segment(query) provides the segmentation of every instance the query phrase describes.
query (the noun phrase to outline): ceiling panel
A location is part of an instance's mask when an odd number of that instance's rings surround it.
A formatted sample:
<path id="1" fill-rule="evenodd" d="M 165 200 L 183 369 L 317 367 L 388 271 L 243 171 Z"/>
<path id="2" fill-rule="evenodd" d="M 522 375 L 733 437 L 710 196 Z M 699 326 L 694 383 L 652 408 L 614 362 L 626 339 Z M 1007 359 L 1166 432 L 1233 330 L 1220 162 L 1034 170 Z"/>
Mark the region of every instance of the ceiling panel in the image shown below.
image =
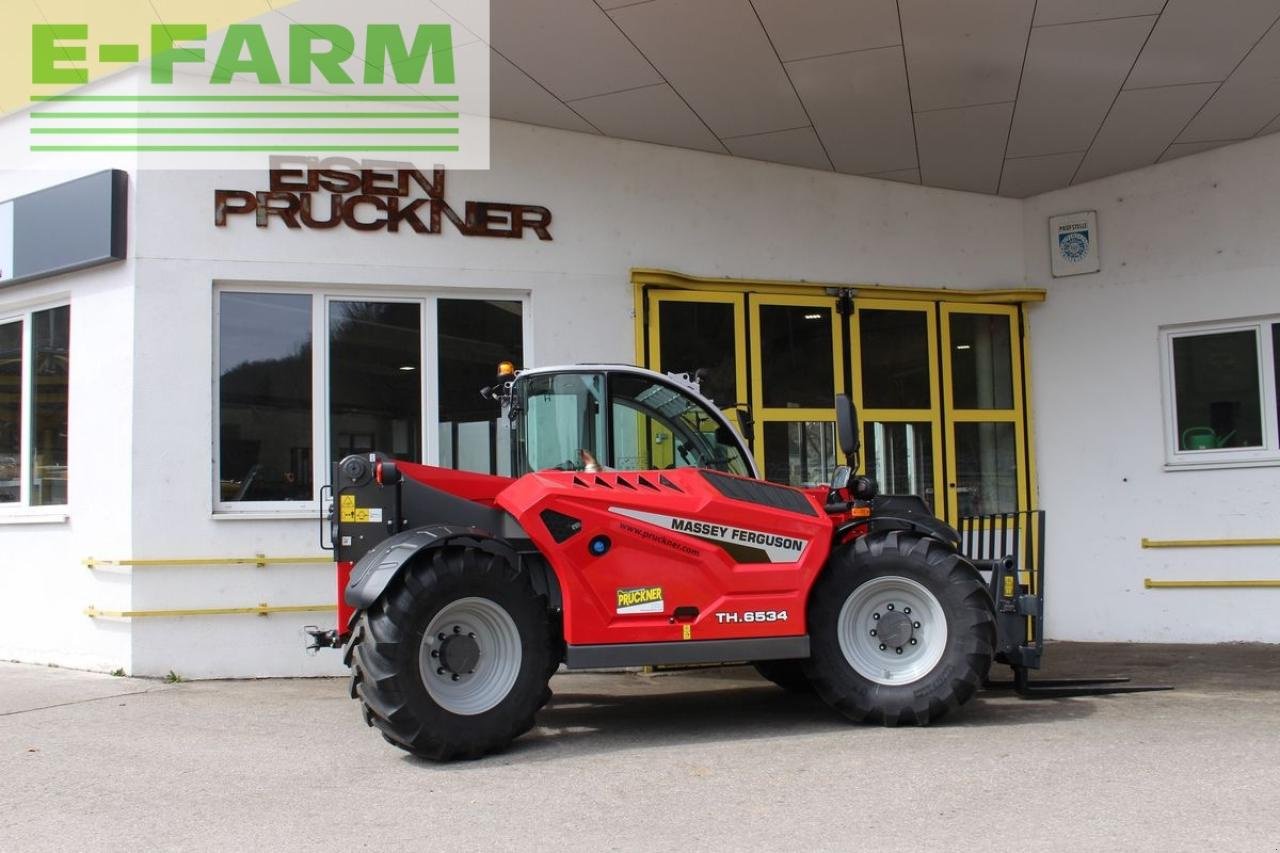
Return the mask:
<path id="1" fill-rule="evenodd" d="M 491 53 L 491 113 L 493 117 L 543 126 L 592 133 L 597 131 L 572 110 L 501 56 Z"/>
<path id="2" fill-rule="evenodd" d="M 625 7 L 612 12 L 614 19 L 674 88 L 720 137 L 733 137 L 805 126 L 809 121 L 748 0 L 655 0 L 649 3 Z"/>
<path id="3" fill-rule="evenodd" d="M 1078 183 L 1153 164 L 1195 112 L 1201 107 L 1218 86 L 1212 83 L 1207 84 L 1127 91 L 1121 93 L 1087 155 L 1074 182 Z"/>
<path id="4" fill-rule="evenodd" d="M 1280 0 L 1169 0 L 1125 86 L 1129 89 L 1224 80 L 1280 14 Z"/>
<path id="5" fill-rule="evenodd" d="M 909 98 L 901 48 L 891 47 L 787 63 L 787 70 L 837 171 L 857 174 L 914 168 L 917 164 Z"/>
<path id="6" fill-rule="evenodd" d="M 725 149 L 677 94 L 666 84 L 652 86 L 575 101 L 573 107 L 586 119 L 608 136 L 723 153 Z"/>
<path id="7" fill-rule="evenodd" d="M 562 100 L 569 100 L 663 82 L 659 75 L 592 0 L 491 0 L 491 42 L 496 50 Z"/>
<path id="8" fill-rule="evenodd" d="M 1280 115 L 1276 115 L 1278 116 L 1259 132 L 1259 136 L 1272 134 L 1280 130 Z"/>
<path id="9" fill-rule="evenodd" d="M 1087 150 L 1155 21 L 1155 17 L 1139 17 L 1041 28 L 1032 30 L 1007 156 L 1016 157 Z"/>
<path id="10" fill-rule="evenodd" d="M 1147 15 L 1155 15 L 1160 13 L 1165 4 L 1165 0 L 1039 0 L 1035 11 L 1034 26 L 1039 26 Z"/>
<path id="11" fill-rule="evenodd" d="M 1034 0 L 984 0 L 980 3 L 961 3 L 954 0 L 900 0 L 902 27 L 914 108 L 918 111 L 1010 101 L 1015 98 L 1034 7 Z"/>
<path id="12" fill-rule="evenodd" d="M 1252 136 L 1280 113 L 1280 26 L 1274 25 L 1245 58 L 1195 118 L 1179 138 L 1179 142 L 1187 142 L 1244 138 Z"/>
<path id="13" fill-rule="evenodd" d="M 921 184 L 920 169 L 908 169 L 904 170 L 889 171 L 865 175 L 865 177 L 898 182 L 916 184 Z"/>
<path id="14" fill-rule="evenodd" d="M 753 0 L 753 4 L 780 58 L 785 61 L 901 44 L 897 6 L 895 0 Z"/>
<path id="15" fill-rule="evenodd" d="M 1069 185 L 1084 156 L 1084 151 L 1014 159 L 1007 159 L 1004 164 L 999 187 L 999 195 L 1012 198 L 1023 198 Z"/>
<path id="16" fill-rule="evenodd" d="M 998 186 L 1012 111 L 1012 104 L 991 105 L 920 113 L 915 116 L 922 180 L 926 185 L 984 193 L 995 193 Z"/>
<path id="17" fill-rule="evenodd" d="M 1231 144 L 1236 140 L 1221 140 L 1217 141 L 1194 142 L 1188 143 L 1177 143 L 1170 145 L 1164 154 L 1160 157 L 1159 162 L 1164 162 Z"/>
<path id="18" fill-rule="evenodd" d="M 652 0 L 594 0 L 602 9 L 609 10 L 631 5 L 637 5 L 641 3 L 652 2 Z"/>
<path id="19" fill-rule="evenodd" d="M 725 146 L 733 155 L 791 165 L 831 171 L 831 165 L 813 128 L 805 127 L 723 140 Z"/>

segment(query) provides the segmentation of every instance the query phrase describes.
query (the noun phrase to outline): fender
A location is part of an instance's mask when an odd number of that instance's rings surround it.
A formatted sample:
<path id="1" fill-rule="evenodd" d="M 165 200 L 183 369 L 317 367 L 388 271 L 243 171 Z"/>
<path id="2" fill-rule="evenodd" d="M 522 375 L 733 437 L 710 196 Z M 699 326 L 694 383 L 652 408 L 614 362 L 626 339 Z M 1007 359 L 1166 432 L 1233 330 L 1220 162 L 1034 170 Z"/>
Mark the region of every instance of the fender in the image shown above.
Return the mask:
<path id="1" fill-rule="evenodd" d="M 868 534 L 886 530 L 909 530 L 938 540 L 947 544 L 954 550 L 959 550 L 961 543 L 961 536 L 953 527 L 931 516 L 894 516 L 888 515 L 859 519 L 840 525 L 835 531 L 835 542 L 843 542 L 847 534 L 861 526 L 866 526 Z"/>
<path id="2" fill-rule="evenodd" d="M 478 528 L 458 525 L 438 524 L 417 528 L 399 533 L 379 543 L 360 559 L 353 568 L 344 596 L 347 604 L 358 610 L 366 609 L 380 598 L 394 579 L 398 577 L 418 554 L 458 542 L 504 557 L 514 566 L 519 564 L 517 553 L 508 543 Z"/>

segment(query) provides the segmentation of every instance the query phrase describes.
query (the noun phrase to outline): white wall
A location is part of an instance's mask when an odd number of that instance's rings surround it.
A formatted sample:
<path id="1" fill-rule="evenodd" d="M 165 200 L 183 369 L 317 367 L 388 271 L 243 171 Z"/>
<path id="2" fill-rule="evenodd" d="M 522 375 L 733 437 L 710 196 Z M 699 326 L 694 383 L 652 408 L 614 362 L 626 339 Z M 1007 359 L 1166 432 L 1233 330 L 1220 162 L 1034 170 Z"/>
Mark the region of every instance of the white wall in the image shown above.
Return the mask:
<path id="1" fill-rule="evenodd" d="M 1140 539 L 1274 538 L 1280 535 L 1280 467 L 1166 471 L 1158 330 L 1159 326 L 1280 313 L 1280 136 L 1271 136 L 1026 200 L 1023 225 L 1028 284 L 1048 288 L 1048 301 L 1031 309 L 1032 371 L 1040 492 L 1048 523 L 1048 631 L 1051 637 L 1081 640 L 1138 640 L 1154 642 L 1280 641 L 1280 596 L 1268 589 L 1146 590 L 1142 579 L 1242 579 L 1278 577 L 1277 548 L 1141 549 Z M 1053 280 L 1049 272 L 1048 216 L 1097 209 L 1102 267 L 1099 273 Z"/>

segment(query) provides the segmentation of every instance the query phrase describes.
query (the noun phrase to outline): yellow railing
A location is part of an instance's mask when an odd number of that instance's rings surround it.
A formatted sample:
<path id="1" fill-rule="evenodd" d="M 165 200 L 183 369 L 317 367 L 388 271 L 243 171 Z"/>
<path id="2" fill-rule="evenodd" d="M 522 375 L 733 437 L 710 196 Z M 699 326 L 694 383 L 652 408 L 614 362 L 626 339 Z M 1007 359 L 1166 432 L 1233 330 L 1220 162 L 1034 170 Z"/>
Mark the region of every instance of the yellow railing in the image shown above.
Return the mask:
<path id="1" fill-rule="evenodd" d="M 99 609 L 91 605 L 84 610 L 85 615 L 91 618 L 114 618 L 123 619 L 146 618 L 164 618 L 188 616 L 256 615 L 261 616 L 278 613 L 335 612 L 336 606 L 331 604 L 295 605 L 273 606 L 264 602 L 256 606 L 246 607 L 118 611 Z"/>
<path id="2" fill-rule="evenodd" d="M 1240 547 L 1263 546 L 1280 546 L 1280 538 L 1205 539 L 1167 540 L 1149 539 L 1144 537 L 1141 541 L 1141 547 L 1145 549 L 1152 548 L 1185 548 L 1208 547 Z"/>
<path id="3" fill-rule="evenodd" d="M 1280 580 L 1272 579 L 1242 580 L 1154 580 L 1150 578 L 1144 578 L 1144 588 L 1153 589 L 1190 589 L 1213 588 L 1280 588 Z"/>
<path id="4" fill-rule="evenodd" d="M 107 567 L 183 567 L 221 565 L 252 565 L 261 568 L 271 565 L 294 565 L 332 563 L 334 558 L 326 556 L 294 556 L 272 557 L 261 554 L 257 554 L 250 557 L 198 557 L 108 560 L 89 557 L 83 560 L 83 564 L 91 570 Z"/>

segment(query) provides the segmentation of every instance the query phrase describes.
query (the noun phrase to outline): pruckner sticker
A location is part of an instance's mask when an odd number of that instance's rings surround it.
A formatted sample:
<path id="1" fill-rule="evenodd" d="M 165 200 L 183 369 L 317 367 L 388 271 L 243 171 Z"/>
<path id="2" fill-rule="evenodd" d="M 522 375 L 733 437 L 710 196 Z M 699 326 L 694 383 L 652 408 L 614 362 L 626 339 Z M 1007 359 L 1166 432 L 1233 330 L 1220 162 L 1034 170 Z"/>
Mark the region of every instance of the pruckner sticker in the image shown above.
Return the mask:
<path id="1" fill-rule="evenodd" d="M 658 613 L 664 612 L 663 588 L 659 587 L 639 587 L 617 590 L 617 606 L 615 611 L 619 614 Z"/>

